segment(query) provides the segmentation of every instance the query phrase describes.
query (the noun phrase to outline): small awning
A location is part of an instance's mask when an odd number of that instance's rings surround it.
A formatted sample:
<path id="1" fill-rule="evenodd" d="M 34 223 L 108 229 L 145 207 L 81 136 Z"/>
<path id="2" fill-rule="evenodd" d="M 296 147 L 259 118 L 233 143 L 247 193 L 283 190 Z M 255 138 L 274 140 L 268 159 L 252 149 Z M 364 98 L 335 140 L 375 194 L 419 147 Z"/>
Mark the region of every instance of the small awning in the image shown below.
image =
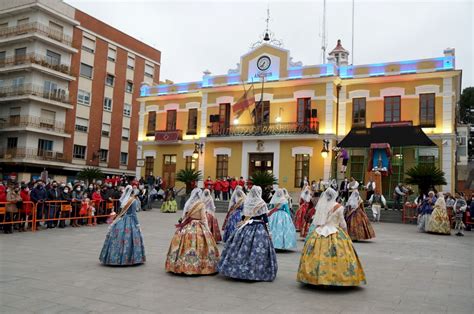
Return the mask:
<path id="1" fill-rule="evenodd" d="M 436 144 L 425 134 L 420 126 L 378 126 L 380 127 L 366 128 L 353 128 L 337 146 L 349 148 L 356 147 L 364 147 L 369 148 L 372 143 L 389 143 L 391 147 L 422 146 L 436 146 Z"/>

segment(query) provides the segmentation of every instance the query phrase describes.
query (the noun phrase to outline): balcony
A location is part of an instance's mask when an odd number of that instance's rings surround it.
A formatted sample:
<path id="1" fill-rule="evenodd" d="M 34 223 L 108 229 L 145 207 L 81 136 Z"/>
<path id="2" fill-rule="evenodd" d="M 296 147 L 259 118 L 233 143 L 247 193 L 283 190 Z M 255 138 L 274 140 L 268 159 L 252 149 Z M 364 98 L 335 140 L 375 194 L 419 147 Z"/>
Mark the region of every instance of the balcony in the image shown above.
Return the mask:
<path id="1" fill-rule="evenodd" d="M 16 147 L 18 148 L 0 148 L 0 158 L 2 161 L 6 161 L 18 159 L 25 159 L 43 161 L 50 161 L 65 162 L 65 160 L 63 152 L 59 152 L 44 150 L 36 148 Z"/>
<path id="2" fill-rule="evenodd" d="M 155 132 L 155 141 L 161 143 L 175 143 L 182 140 L 182 130 L 159 130 Z"/>
<path id="3" fill-rule="evenodd" d="M 221 128 L 218 122 L 209 127 L 209 131 L 206 137 L 218 137 L 241 136 L 263 136 L 286 135 L 311 134 L 319 134 L 319 128 L 318 123 L 310 124 L 302 124 L 295 122 L 289 122 L 287 123 L 278 123 L 260 124 L 258 125 L 252 124 L 232 125 L 228 128 Z"/>
<path id="4" fill-rule="evenodd" d="M 50 57 L 41 55 L 34 53 L 30 53 L 22 56 L 13 56 L 0 60 L 0 71 L 5 71 L 11 68 L 23 65 L 31 65 L 35 64 L 52 70 L 57 71 L 70 76 L 71 75 L 69 66 L 65 64 L 60 64 Z"/>
<path id="5" fill-rule="evenodd" d="M 41 117 L 33 116 L 5 116 L 0 118 L 0 130 L 16 129 L 21 128 L 34 128 L 52 132 L 63 133 L 65 132 L 65 127 L 64 123 L 53 120 L 47 119 Z"/>
<path id="6" fill-rule="evenodd" d="M 54 40 L 67 46 L 72 46 L 72 38 L 66 35 L 61 31 L 55 30 L 46 25 L 42 24 L 38 22 L 33 22 L 5 28 L 0 30 L 0 39 L 13 37 L 26 34 L 37 34 L 45 36 Z"/>
<path id="7" fill-rule="evenodd" d="M 63 89 L 45 90 L 43 86 L 31 84 L 21 84 L 23 85 L 12 86 L 0 88 L 0 101 L 12 101 L 8 97 L 28 96 L 32 96 L 39 97 L 43 99 L 58 102 L 64 104 L 70 105 L 71 103 L 68 92 Z"/>

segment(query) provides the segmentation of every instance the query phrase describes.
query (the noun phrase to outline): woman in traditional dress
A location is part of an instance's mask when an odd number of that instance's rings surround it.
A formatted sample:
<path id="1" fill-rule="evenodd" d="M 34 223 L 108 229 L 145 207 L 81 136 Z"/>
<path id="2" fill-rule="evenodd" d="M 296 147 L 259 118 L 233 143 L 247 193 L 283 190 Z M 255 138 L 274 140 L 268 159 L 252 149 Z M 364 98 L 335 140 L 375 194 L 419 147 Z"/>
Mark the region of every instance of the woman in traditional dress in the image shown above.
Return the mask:
<path id="1" fill-rule="evenodd" d="M 315 216 L 302 252 L 297 277 L 297 281 L 304 283 L 315 285 L 348 286 L 356 286 L 366 283 L 364 271 L 356 253 L 351 240 L 346 231 L 346 223 L 344 217 L 343 206 L 336 202 L 338 193 L 333 188 L 328 188 L 321 196 L 317 205 Z"/>
<path id="2" fill-rule="evenodd" d="M 314 192 L 316 193 L 313 193 L 313 197 L 311 199 L 310 204 L 303 218 L 303 224 L 300 233 L 301 238 L 305 239 L 307 237 L 309 230 L 310 225 L 311 227 L 313 217 L 315 213 L 316 207 L 315 207 L 319 199 L 319 196 L 316 196 L 318 192 Z"/>
<path id="3" fill-rule="evenodd" d="M 231 235 L 226 244 L 219 263 L 219 271 L 222 275 L 238 279 L 257 281 L 273 281 L 276 276 L 278 267 L 275 250 L 269 233 L 267 213 L 268 209 L 266 204 L 262 198 L 262 189 L 258 186 L 253 186 L 246 198 L 244 203 L 243 214 L 243 220 L 237 230 Z"/>
<path id="4" fill-rule="evenodd" d="M 296 230 L 296 231 L 300 231 L 303 225 L 304 221 L 304 217 L 310 205 L 311 197 L 311 191 L 308 185 L 305 185 L 300 195 L 299 207 L 295 215 L 294 219 L 294 223 Z"/>
<path id="5" fill-rule="evenodd" d="M 190 197 L 184 207 L 184 214 L 180 223 L 176 225 L 177 229 L 171 241 L 166 260 L 165 267 L 166 271 L 169 272 L 190 275 L 205 275 L 217 273 L 217 265 L 219 261 L 219 252 L 215 241 L 207 225 L 207 216 L 205 206 L 202 197 L 202 193 L 199 188 L 195 188 L 192 192 Z"/>
<path id="6" fill-rule="evenodd" d="M 177 201 L 176 203 L 174 192 L 172 188 L 171 188 L 167 190 L 165 194 L 165 199 L 162 205 L 161 204 L 161 209 L 160 209 L 162 213 L 176 213 L 177 209 Z"/>
<path id="7" fill-rule="evenodd" d="M 243 188 L 239 185 L 237 185 L 231 197 L 229 204 L 229 208 L 225 219 L 222 227 L 223 233 L 224 231 L 223 237 L 223 241 L 226 243 L 230 236 L 237 228 L 237 224 L 241 221 L 242 215 L 243 206 L 245 198 L 245 193 L 243 192 Z"/>
<path id="8" fill-rule="evenodd" d="M 120 213 L 115 219 L 109 227 L 99 259 L 102 264 L 109 265 L 118 265 L 123 266 L 141 264 L 146 261 L 143 239 L 136 211 L 139 206 L 139 202 L 134 195 L 132 186 L 128 185 L 125 189 L 120 199 L 121 209 Z"/>
<path id="9" fill-rule="evenodd" d="M 292 220 L 287 200 L 282 189 L 277 189 L 270 202 L 269 207 L 270 211 L 268 215 L 270 231 L 272 237 L 272 241 L 275 249 L 288 250 L 296 248 L 296 231 Z"/>
<path id="10" fill-rule="evenodd" d="M 451 235 L 450 220 L 447 212 L 446 203 L 442 193 L 438 193 L 438 199 L 436 200 L 432 214 L 428 224 L 427 231 L 431 233 L 446 234 Z"/>
<path id="11" fill-rule="evenodd" d="M 428 231 L 428 227 L 433 209 L 433 206 L 437 200 L 433 191 L 428 192 L 428 196 L 423 199 L 419 207 L 419 211 L 417 227 L 418 227 L 419 231 L 423 232 L 427 232 Z"/>
<path id="12" fill-rule="evenodd" d="M 286 198 L 288 202 L 288 207 L 289 205 L 290 212 L 292 216 L 292 220 L 294 218 L 295 212 L 293 209 L 293 201 L 287 189 L 286 188 L 282 188 L 284 195 Z"/>
<path id="13" fill-rule="evenodd" d="M 345 218 L 347 225 L 347 231 L 353 241 L 366 240 L 373 238 L 375 238 L 375 233 L 366 213 L 364 208 L 363 201 L 359 194 L 358 190 L 354 190 L 350 196 L 346 205 Z"/>
<path id="14" fill-rule="evenodd" d="M 210 230 L 217 244 L 218 243 L 222 241 L 222 237 L 220 231 L 217 218 L 216 219 L 215 212 L 216 209 L 213 198 L 211 194 L 210 190 L 206 189 L 202 192 L 202 196 L 207 216 L 207 222 Z"/>

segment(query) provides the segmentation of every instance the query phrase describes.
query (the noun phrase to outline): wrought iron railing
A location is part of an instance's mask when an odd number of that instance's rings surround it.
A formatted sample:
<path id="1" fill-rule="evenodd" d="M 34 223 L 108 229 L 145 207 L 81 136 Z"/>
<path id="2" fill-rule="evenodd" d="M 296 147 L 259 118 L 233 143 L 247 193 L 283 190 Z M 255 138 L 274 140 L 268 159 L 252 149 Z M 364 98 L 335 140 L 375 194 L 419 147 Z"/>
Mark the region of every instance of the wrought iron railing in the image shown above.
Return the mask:
<path id="1" fill-rule="evenodd" d="M 18 147 L 16 148 L 0 148 L 0 159 L 6 160 L 19 159 L 21 158 L 24 159 L 45 160 L 50 161 L 65 161 L 63 152 L 59 152 L 34 148 Z"/>
<path id="2" fill-rule="evenodd" d="M 311 123 L 303 124 L 295 122 L 290 122 L 286 123 L 277 123 L 259 124 L 257 125 L 253 124 L 233 125 L 226 128 L 221 127 L 218 123 L 209 127 L 208 137 L 242 136 L 253 136 L 276 135 L 312 134 L 318 134 L 319 130 L 319 127 L 317 123 Z"/>
<path id="3" fill-rule="evenodd" d="M 0 60 L 0 68 L 4 68 L 18 65 L 27 64 L 37 64 L 50 69 L 64 73 L 70 75 L 70 70 L 69 66 L 65 64 L 61 64 L 51 57 L 38 54 L 34 53 L 29 53 L 29 54 L 17 56 L 13 56 Z"/>
<path id="4" fill-rule="evenodd" d="M 42 24 L 38 22 L 32 22 L 9 27 L 7 27 L 0 30 L 0 38 L 11 37 L 24 34 L 31 33 L 38 33 L 70 46 L 72 45 L 72 39 L 70 36 L 66 35 L 61 31 L 53 29 L 46 25 Z"/>
<path id="5" fill-rule="evenodd" d="M 46 130 L 51 131 L 64 133 L 65 129 L 64 123 L 53 120 L 35 116 L 4 116 L 0 118 L 0 130 L 3 129 L 15 127 L 32 127 Z"/>
<path id="6" fill-rule="evenodd" d="M 42 98 L 60 102 L 67 104 L 71 103 L 68 92 L 63 89 L 45 90 L 43 86 L 36 85 L 32 84 L 23 84 L 19 85 L 0 88 L 0 101 L 4 97 L 19 96 L 30 95 L 37 96 Z"/>

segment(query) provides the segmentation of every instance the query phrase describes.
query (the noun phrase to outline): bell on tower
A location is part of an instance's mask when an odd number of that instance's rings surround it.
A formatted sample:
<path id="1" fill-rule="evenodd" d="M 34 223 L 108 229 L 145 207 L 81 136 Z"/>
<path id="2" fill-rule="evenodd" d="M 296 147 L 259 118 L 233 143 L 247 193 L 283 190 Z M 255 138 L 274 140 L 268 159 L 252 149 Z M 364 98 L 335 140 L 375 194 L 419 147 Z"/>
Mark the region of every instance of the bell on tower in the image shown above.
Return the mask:
<path id="1" fill-rule="evenodd" d="M 349 51 L 343 48 L 341 42 L 340 38 L 337 42 L 337 46 L 329 53 L 328 62 L 331 63 L 338 65 L 336 66 L 341 66 L 348 65 L 348 61 Z"/>

